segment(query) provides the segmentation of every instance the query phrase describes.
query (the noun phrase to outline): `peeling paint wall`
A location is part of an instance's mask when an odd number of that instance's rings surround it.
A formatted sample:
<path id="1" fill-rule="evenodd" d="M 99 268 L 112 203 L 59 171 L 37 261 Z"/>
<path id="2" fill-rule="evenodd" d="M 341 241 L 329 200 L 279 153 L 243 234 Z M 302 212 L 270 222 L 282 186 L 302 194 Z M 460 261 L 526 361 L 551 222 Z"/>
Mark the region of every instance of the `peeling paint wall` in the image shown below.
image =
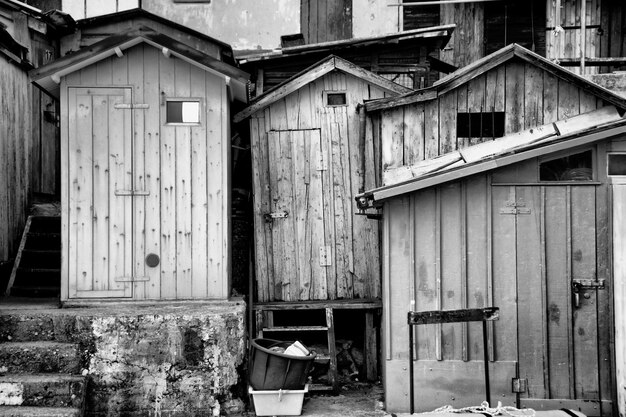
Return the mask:
<path id="1" fill-rule="evenodd" d="M 221 302 L 170 306 L 157 305 L 138 307 L 116 305 L 115 309 L 103 307 L 95 309 L 67 309 L 42 312 L 0 312 L 0 342 L 31 340 L 35 334 L 39 340 L 51 340 L 76 343 L 80 349 L 82 374 L 89 376 L 86 409 L 86 415 L 115 417 L 125 415 L 156 416 L 166 415 L 171 416 L 215 416 L 243 411 L 243 391 L 238 391 L 243 382 L 239 372 L 246 354 L 245 307 L 244 302 Z"/>
<path id="2" fill-rule="evenodd" d="M 272 49 L 280 46 L 280 35 L 300 33 L 300 2 L 291 0 L 221 0 L 208 3 L 176 3 L 160 0 L 143 0 L 142 7 L 148 11 L 228 43 L 236 50 L 261 49 Z M 119 1 L 116 9 L 116 2 L 103 2 L 99 0 L 63 0 L 63 11 L 70 13 L 75 20 L 136 8 L 139 0 L 129 0 Z"/>

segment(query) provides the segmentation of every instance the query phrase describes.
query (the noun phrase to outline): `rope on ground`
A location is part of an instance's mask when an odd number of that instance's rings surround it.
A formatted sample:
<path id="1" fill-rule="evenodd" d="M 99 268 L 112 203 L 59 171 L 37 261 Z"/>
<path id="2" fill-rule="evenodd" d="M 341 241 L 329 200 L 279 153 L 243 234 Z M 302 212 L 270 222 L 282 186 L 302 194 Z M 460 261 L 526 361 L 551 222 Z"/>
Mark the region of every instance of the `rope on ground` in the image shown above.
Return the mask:
<path id="1" fill-rule="evenodd" d="M 480 406 L 473 406 L 456 409 L 449 405 L 440 407 L 430 413 L 478 413 L 491 416 L 495 416 L 502 415 L 516 417 L 535 417 L 536 414 L 534 409 L 520 409 L 510 406 L 502 406 L 501 402 L 498 402 L 497 406 L 493 408 L 489 407 L 489 402 L 483 401 Z"/>

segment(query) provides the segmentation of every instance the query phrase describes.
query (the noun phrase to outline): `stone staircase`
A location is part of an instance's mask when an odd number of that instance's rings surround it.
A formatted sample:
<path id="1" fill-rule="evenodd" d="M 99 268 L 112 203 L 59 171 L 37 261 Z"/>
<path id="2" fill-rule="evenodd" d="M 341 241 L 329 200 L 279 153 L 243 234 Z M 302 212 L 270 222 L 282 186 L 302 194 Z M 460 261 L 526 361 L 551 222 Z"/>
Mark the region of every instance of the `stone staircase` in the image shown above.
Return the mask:
<path id="1" fill-rule="evenodd" d="M 79 417 L 83 415 L 85 399 L 86 377 L 80 375 L 81 367 L 81 353 L 78 344 L 55 340 L 54 322 L 51 317 L 25 318 L 15 315 L 0 315 L 0 389 L 0 417 L 15 416 L 52 417 Z"/>

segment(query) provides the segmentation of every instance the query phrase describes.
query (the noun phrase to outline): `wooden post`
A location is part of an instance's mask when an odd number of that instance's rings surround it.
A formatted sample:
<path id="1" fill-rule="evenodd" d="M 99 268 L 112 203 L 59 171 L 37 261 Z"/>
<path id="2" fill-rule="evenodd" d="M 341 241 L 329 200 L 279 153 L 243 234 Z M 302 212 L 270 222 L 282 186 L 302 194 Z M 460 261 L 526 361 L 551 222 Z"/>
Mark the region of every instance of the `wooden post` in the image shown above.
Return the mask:
<path id="1" fill-rule="evenodd" d="M 581 75 L 583 75 L 585 71 L 585 61 L 586 39 L 586 0 L 581 0 L 581 11 L 580 15 L 581 23 L 580 28 L 581 26 L 580 47 L 580 67 Z"/>
<path id="2" fill-rule="evenodd" d="M 617 395 L 618 415 L 622 416 L 626 415 L 626 279 L 626 262 L 624 261 L 626 253 L 626 185 L 621 184 L 612 186 L 613 248 L 613 266 L 615 335 L 615 354 Z"/>

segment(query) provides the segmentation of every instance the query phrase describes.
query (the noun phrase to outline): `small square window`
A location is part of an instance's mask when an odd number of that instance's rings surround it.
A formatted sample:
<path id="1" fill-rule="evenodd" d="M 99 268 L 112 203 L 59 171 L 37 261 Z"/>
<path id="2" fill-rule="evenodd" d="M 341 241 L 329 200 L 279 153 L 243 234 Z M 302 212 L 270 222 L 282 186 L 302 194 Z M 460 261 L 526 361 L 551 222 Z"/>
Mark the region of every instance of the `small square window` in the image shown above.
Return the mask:
<path id="1" fill-rule="evenodd" d="M 626 176 L 626 153 L 621 154 L 608 154 L 608 175 L 615 176 Z"/>
<path id="2" fill-rule="evenodd" d="M 169 100 L 166 103 L 166 123 L 187 124 L 196 124 L 200 123 L 200 105 L 199 101 Z"/>
<path id="3" fill-rule="evenodd" d="M 346 92 L 338 92 L 324 91 L 324 102 L 327 107 L 346 106 L 347 104 L 347 99 Z"/>

